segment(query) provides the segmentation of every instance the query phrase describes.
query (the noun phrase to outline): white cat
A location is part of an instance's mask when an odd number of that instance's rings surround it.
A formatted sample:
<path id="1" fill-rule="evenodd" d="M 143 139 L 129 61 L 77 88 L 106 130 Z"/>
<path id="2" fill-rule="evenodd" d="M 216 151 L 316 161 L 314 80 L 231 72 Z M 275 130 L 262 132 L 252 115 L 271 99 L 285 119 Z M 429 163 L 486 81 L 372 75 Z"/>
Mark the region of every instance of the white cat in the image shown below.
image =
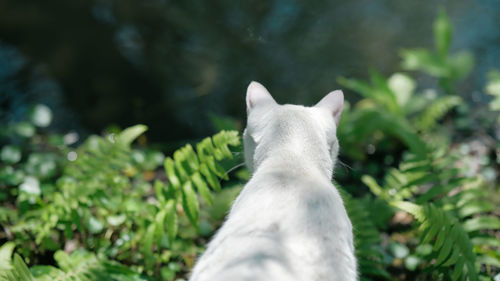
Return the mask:
<path id="1" fill-rule="evenodd" d="M 248 86 L 246 99 L 248 116 L 247 127 L 244 133 L 244 140 L 246 164 L 254 174 L 235 201 L 225 222 L 195 266 L 190 281 L 345 281 L 358 280 L 356 260 L 354 253 L 352 226 L 338 192 L 331 182 L 332 175 L 339 148 L 336 131 L 343 105 L 343 93 L 339 90 L 330 93 L 312 108 L 295 105 L 278 105 L 264 87 L 255 81 Z"/>

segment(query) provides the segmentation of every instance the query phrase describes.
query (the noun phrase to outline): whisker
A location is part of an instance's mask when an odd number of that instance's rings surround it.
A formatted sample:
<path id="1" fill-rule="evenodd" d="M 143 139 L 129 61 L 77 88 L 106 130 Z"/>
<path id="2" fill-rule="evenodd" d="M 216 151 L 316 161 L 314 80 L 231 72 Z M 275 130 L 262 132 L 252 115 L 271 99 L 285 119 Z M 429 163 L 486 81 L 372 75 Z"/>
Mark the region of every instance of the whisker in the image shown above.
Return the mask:
<path id="1" fill-rule="evenodd" d="M 339 159 L 337 159 L 337 162 L 343 166 L 344 167 L 348 169 L 346 170 L 351 170 L 351 171 L 353 170 L 351 166 L 350 168 L 350 166 Z"/>
<path id="2" fill-rule="evenodd" d="M 240 163 L 234 166 L 228 170 L 226 172 L 224 175 L 224 176 L 228 175 L 228 174 L 236 169 L 241 167 L 245 165 L 245 162 L 241 162 L 243 163 Z M 220 183 L 222 180 L 221 178 Z"/>

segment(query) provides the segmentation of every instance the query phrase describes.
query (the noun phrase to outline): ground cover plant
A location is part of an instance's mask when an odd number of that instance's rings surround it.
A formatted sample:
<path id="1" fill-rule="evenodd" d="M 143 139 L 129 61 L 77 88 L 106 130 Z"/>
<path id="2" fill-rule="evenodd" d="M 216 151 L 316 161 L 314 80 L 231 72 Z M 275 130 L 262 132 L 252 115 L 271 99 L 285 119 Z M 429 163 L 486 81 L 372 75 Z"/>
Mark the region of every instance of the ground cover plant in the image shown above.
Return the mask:
<path id="1" fill-rule="evenodd" d="M 74 133 L 59 134 L 49 133 L 51 110 L 43 105 L 35 105 L 23 121 L 2 126 L 0 132 L 0 280 L 184 280 L 207 241 L 221 223 L 227 210 L 250 175 L 240 164 L 243 160 L 240 137 L 231 119 L 213 118 L 221 130 L 213 136 L 181 146 L 168 157 L 147 142 L 146 126 L 138 125 L 122 130 L 112 129 L 79 141 Z M 341 145 L 341 160 L 346 164 L 337 166 L 336 181 L 340 184 L 347 209 L 354 226 L 356 249 L 361 280 L 489 280 L 500 277 L 500 186 L 498 182 L 500 159 L 499 120 L 500 77 L 498 69 L 489 72 L 483 91 L 493 98 L 487 107 L 475 108 L 467 103 L 467 93 L 460 93 L 460 84 L 473 69 L 474 59 L 468 51 L 450 52 L 452 27 L 445 13 L 441 11 L 434 24 L 435 50 L 419 48 L 401 50 L 401 70 L 387 77 L 373 70 L 369 82 L 340 76 L 337 81 L 345 88 L 361 94 L 362 99 L 355 104 L 345 106 L 338 133 Z M 426 76 L 434 82 L 430 87 L 419 85 L 418 78 Z"/>

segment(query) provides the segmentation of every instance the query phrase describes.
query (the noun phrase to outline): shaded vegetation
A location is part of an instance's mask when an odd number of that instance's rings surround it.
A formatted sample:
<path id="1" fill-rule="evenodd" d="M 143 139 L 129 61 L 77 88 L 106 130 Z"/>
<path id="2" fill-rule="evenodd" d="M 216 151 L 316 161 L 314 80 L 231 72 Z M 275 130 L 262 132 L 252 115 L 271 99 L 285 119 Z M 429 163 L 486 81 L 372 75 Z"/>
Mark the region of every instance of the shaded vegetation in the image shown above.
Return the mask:
<path id="1" fill-rule="evenodd" d="M 249 176 L 245 169 L 231 169 L 242 162 L 240 138 L 234 120 L 214 117 L 213 122 L 221 131 L 212 137 L 188 144 L 178 149 L 169 157 L 152 147 L 144 136 L 147 127 L 139 125 L 121 131 L 111 128 L 101 136 L 91 136 L 79 144 L 74 134 L 59 135 L 46 131 L 52 120 L 52 113 L 45 105 L 33 106 L 25 121 L 11 123 L 1 128 L 0 177 L 0 279 L 12 280 L 183 280 L 210 237 L 222 222 L 225 213 Z M 473 67 L 473 56 L 467 51 L 450 52 L 452 28 L 445 13 L 441 11 L 434 25 L 435 50 L 409 49 L 401 51 L 402 68 L 436 80 L 436 88 L 424 89 L 419 86 L 413 72 L 397 72 L 387 78 L 373 70 L 369 82 L 343 77 L 337 79 L 344 87 L 359 93 L 363 98 L 353 106 L 346 104 L 338 133 L 342 148 L 341 159 L 353 168 L 337 167 L 336 180 L 343 185 L 341 192 L 354 227 L 356 250 L 362 280 L 490 280 L 500 273 L 500 192 L 498 182 L 500 156 L 498 106 L 500 77 L 497 70 L 491 70 L 484 90 L 494 97 L 487 108 L 481 108 L 489 118 L 476 130 L 477 122 L 470 117 L 471 108 L 456 93 L 456 83 L 468 75 Z"/>

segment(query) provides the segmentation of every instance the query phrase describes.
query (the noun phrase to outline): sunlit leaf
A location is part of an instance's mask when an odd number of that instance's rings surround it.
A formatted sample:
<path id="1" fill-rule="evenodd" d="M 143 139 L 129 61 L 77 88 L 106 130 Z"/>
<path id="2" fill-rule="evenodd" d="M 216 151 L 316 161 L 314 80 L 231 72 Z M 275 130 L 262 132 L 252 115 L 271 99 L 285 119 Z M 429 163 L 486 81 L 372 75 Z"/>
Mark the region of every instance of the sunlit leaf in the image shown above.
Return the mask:
<path id="1" fill-rule="evenodd" d="M 486 93 L 493 96 L 493 100 L 490 101 L 489 106 L 490 110 L 495 111 L 500 111 L 500 71 L 496 70 L 491 70 L 488 74 L 488 82 L 485 88 Z M 500 116 L 498 119 L 498 123 L 500 123 Z"/>
<path id="2" fill-rule="evenodd" d="M 176 204 L 175 200 L 171 199 L 170 198 L 165 206 L 166 212 L 166 224 L 169 242 L 172 243 L 177 234 L 178 228 L 178 221 L 176 208 Z"/>
<path id="3" fill-rule="evenodd" d="M 96 218 L 92 216 L 93 217 L 90 217 L 87 223 L 87 227 L 88 227 L 90 233 L 99 233 L 104 229 L 104 225 L 101 221 Z"/>
<path id="4" fill-rule="evenodd" d="M 488 216 L 480 216 L 482 217 L 478 217 L 467 220 L 464 224 L 464 227 L 468 232 L 475 231 L 482 229 L 487 229 L 496 230 L 500 229 L 500 220 L 498 217 Z"/>
<path id="5" fill-rule="evenodd" d="M 0 159 L 4 162 L 9 164 L 13 164 L 19 162 L 21 158 L 21 151 L 18 147 L 11 145 L 5 145 L 1 150 L 0 155 Z"/>
<path id="6" fill-rule="evenodd" d="M 116 143 L 125 147 L 130 147 L 131 143 L 138 137 L 146 131 L 147 131 L 147 126 L 143 125 L 135 125 L 124 130 L 117 136 L 116 137 Z"/>
<path id="7" fill-rule="evenodd" d="M 192 180 L 198 191 L 208 204 L 211 205 L 213 201 L 213 197 L 206 183 L 203 179 L 199 173 L 194 173 L 192 177 Z"/>
<path id="8" fill-rule="evenodd" d="M 42 104 L 38 104 L 32 109 L 31 116 L 31 120 L 34 125 L 40 127 L 45 127 L 49 126 L 52 120 L 52 112 L 48 106 Z"/>
<path id="9" fill-rule="evenodd" d="M 14 248 L 15 248 L 15 243 L 13 242 L 5 242 L 0 248 L 0 271 L 7 270 L 11 269 L 11 266 L 10 262 Z"/>
<path id="10" fill-rule="evenodd" d="M 447 54 L 451 42 L 452 34 L 452 27 L 449 19 L 444 9 L 440 9 L 437 19 L 434 22 L 434 37 L 436 48 L 440 56 L 444 58 Z"/>
<path id="11" fill-rule="evenodd" d="M 52 266 L 38 265 L 36 266 L 30 268 L 30 269 L 35 278 L 39 281 L 50 281 L 57 280 L 60 276 L 64 276 L 65 274 L 63 271 L 59 269 Z"/>
<path id="12" fill-rule="evenodd" d="M 28 138 L 32 137 L 35 133 L 35 127 L 29 123 L 25 122 L 20 122 L 14 126 L 14 130 L 18 135 L 23 137 Z"/>
<path id="13" fill-rule="evenodd" d="M 420 49 L 410 49 L 402 50 L 400 54 L 401 54 L 403 60 L 402 63 L 402 67 L 407 70 L 421 70 L 433 76 L 438 77 L 450 77 L 451 73 L 450 69 L 436 56 L 426 49 Z"/>
<path id="14" fill-rule="evenodd" d="M 421 260 L 419 257 L 412 255 L 411 255 L 405 258 L 405 267 L 411 271 L 414 271 L 417 267 L 420 264 Z"/>
<path id="15" fill-rule="evenodd" d="M 184 208 L 186 212 L 186 214 L 193 225 L 197 226 L 198 224 L 199 209 L 199 205 L 196 193 L 193 188 L 191 181 L 187 181 L 182 187 L 182 200 Z"/>
<path id="16" fill-rule="evenodd" d="M 106 219 L 109 224 L 113 226 L 118 226 L 125 222 L 126 218 L 127 217 L 123 214 L 120 215 L 108 216 Z"/>
<path id="17" fill-rule="evenodd" d="M 28 194 L 36 195 L 40 195 L 41 191 L 40 186 L 40 184 L 37 178 L 29 176 L 25 178 L 23 183 L 19 186 L 19 190 Z"/>
<path id="18" fill-rule="evenodd" d="M 389 246 L 389 248 L 392 254 L 397 258 L 402 258 L 406 257 L 409 253 L 409 250 L 407 246 L 403 244 L 399 243 L 391 243 Z"/>
<path id="19" fill-rule="evenodd" d="M 473 68 L 474 64 L 474 58 L 473 54 L 467 51 L 462 51 L 454 54 L 449 57 L 448 62 L 454 79 L 460 79 L 465 77 L 470 73 Z"/>
<path id="20" fill-rule="evenodd" d="M 396 99 L 398 103 L 401 107 L 405 106 L 413 94 L 416 87 L 416 83 L 412 78 L 407 75 L 400 73 L 394 73 L 388 80 L 388 85 L 391 90 L 395 93 Z"/>

